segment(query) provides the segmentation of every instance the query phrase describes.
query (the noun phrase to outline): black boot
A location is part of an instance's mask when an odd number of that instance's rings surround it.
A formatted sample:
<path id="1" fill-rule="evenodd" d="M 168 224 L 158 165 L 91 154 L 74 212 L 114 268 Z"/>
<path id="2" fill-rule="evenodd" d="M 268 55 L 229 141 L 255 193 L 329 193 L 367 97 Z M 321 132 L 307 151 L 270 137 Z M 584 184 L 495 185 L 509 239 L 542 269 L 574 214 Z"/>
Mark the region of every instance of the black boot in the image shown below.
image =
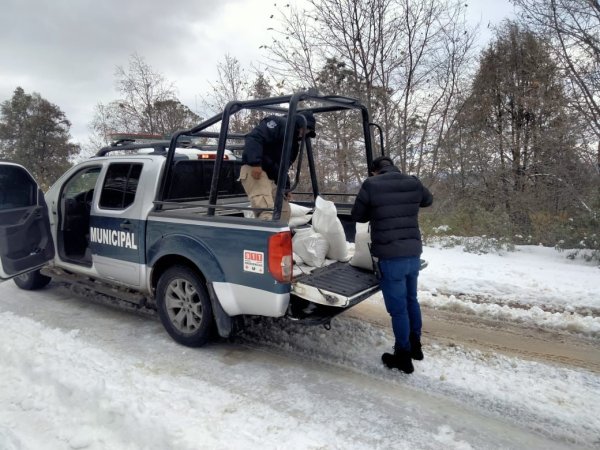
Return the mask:
<path id="1" fill-rule="evenodd" d="M 424 358 L 421 345 L 420 338 L 418 335 L 411 333 L 409 337 L 411 348 L 411 355 L 412 359 L 417 360 L 423 360 Z"/>
<path id="2" fill-rule="evenodd" d="M 391 369 L 395 368 L 400 370 L 408 374 L 412 373 L 414 369 L 411 358 L 411 353 L 408 351 L 395 351 L 395 354 L 385 353 L 382 356 L 382 361 L 387 368 Z"/>

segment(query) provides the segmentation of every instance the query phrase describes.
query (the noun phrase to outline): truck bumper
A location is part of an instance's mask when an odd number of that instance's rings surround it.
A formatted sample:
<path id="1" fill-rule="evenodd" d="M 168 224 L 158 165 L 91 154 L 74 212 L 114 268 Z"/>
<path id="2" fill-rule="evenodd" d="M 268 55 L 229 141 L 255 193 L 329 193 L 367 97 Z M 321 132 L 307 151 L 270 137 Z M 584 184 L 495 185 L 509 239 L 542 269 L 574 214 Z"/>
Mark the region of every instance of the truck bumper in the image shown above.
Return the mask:
<path id="1" fill-rule="evenodd" d="M 284 315 L 288 307 L 290 299 L 289 293 L 275 293 L 242 285 L 224 282 L 213 282 L 212 284 L 216 295 L 223 309 L 229 316 L 246 315 L 257 315 L 271 317 L 280 317 Z"/>

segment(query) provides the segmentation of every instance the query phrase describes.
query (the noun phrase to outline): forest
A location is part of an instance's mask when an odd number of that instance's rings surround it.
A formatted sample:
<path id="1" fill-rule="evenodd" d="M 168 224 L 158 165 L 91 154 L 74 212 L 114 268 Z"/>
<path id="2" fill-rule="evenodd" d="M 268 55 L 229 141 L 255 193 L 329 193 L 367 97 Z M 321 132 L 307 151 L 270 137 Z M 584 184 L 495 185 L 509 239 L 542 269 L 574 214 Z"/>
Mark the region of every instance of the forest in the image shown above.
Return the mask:
<path id="1" fill-rule="evenodd" d="M 441 235 L 486 237 L 485 244 L 509 249 L 516 244 L 544 244 L 577 253 L 577 249 L 592 249 L 594 259 L 600 259 L 600 4 L 595 0 L 511 0 L 519 12 L 516 19 L 494 27 L 492 40 L 483 48 L 476 46 L 477 29 L 470 26 L 465 18 L 466 3 L 453 0 L 308 0 L 309 10 L 288 4 L 275 7 L 270 43 L 263 46 L 263 60 L 252 67 L 243 67 L 235 55 L 225 54 L 217 66 L 218 76 L 202 96 L 205 115 L 216 114 L 228 101 L 288 94 L 304 88 L 316 88 L 322 94 L 344 95 L 360 99 L 383 130 L 384 148 L 402 171 L 418 177 L 435 193 L 434 206 L 420 217 L 425 240 Z M 147 64 L 143 55 L 132 54 L 127 66 L 117 66 L 115 73 L 116 100 L 96 105 L 88 144 L 73 144 L 69 131 L 71 124 L 60 107 L 45 100 L 39 92 L 28 93 L 16 86 L 12 98 L 0 102 L 0 157 L 26 165 L 46 189 L 79 155 L 110 142 L 115 133 L 151 133 L 164 135 L 198 124 L 203 118 L 179 100 L 173 82 Z M 361 129 L 358 122 L 342 115 L 332 115 L 318 124 L 320 131 L 314 141 L 317 170 L 327 192 L 356 193 L 367 172 L 361 156 Z M 246 132 L 260 119 L 254 114 L 241 114 L 231 124 L 231 130 Z"/>

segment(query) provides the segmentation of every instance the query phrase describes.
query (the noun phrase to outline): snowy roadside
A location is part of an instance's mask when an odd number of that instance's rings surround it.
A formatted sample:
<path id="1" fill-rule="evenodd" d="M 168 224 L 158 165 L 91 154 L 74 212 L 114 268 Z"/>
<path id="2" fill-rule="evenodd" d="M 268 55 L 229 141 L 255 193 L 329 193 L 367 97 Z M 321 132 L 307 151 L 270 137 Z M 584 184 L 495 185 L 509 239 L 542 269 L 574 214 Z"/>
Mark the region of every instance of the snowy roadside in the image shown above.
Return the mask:
<path id="1" fill-rule="evenodd" d="M 581 260 L 569 260 L 561 253 L 551 248 L 534 246 L 517 246 L 517 250 L 502 255 L 494 254 L 477 255 L 465 253 L 461 247 L 446 249 L 431 247 L 424 247 L 423 258 L 428 259 L 429 265 L 419 276 L 419 298 L 423 305 L 433 308 L 448 310 L 555 330 L 573 332 L 596 338 L 600 338 L 600 270 L 598 266 Z"/>

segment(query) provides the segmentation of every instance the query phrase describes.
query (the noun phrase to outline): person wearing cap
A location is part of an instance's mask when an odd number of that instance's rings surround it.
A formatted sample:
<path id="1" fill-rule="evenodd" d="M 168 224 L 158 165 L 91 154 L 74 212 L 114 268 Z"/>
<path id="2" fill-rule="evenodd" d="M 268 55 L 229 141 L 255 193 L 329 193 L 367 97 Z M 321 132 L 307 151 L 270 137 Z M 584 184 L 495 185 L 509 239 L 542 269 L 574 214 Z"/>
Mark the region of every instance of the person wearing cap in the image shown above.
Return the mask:
<path id="1" fill-rule="evenodd" d="M 377 262 L 381 288 L 386 308 L 391 317 L 395 341 L 394 352 L 382 354 L 382 361 L 386 367 L 398 369 L 408 374 L 414 371 L 412 360 L 423 360 L 420 337 L 422 325 L 421 312 L 417 297 L 417 285 L 422 249 L 421 236 L 418 223 L 418 214 L 420 207 L 431 206 L 434 197 L 418 178 L 404 174 L 394 165 L 391 158 L 383 156 L 373 160 L 370 170 L 373 176 L 364 181 L 358 194 L 351 213 L 353 220 L 357 222 L 370 222 L 371 232 L 371 251 Z"/>
<path id="2" fill-rule="evenodd" d="M 245 136 L 245 144 L 242 159 L 243 165 L 240 172 L 240 180 L 253 208 L 273 208 L 275 192 L 277 188 L 276 184 L 280 166 L 287 118 L 280 116 L 268 116 L 261 120 L 259 124 Z M 299 145 L 304 136 L 315 137 L 315 129 L 316 121 L 311 111 L 304 111 L 296 115 L 296 119 L 290 159 L 290 165 L 295 161 L 299 151 Z M 287 198 L 289 194 L 284 197 L 281 214 L 281 220 L 288 223 L 290 216 L 290 208 Z M 268 220 L 272 218 L 272 212 L 262 211 L 256 215 L 261 219 Z M 286 187 L 290 186 L 288 179 Z"/>

